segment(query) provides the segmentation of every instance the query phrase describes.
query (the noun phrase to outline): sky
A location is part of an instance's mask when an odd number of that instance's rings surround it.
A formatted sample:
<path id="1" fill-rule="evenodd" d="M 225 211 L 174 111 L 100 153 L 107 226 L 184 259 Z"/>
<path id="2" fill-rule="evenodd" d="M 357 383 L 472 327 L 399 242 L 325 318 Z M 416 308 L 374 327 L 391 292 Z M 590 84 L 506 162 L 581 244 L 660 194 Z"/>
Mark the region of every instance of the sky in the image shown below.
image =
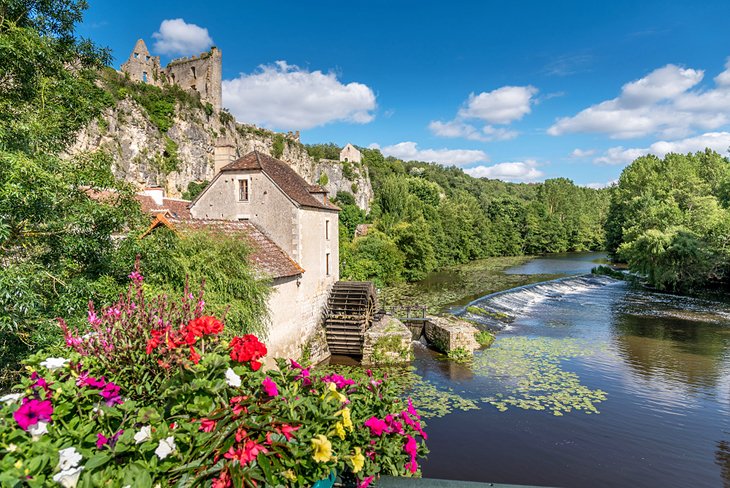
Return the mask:
<path id="1" fill-rule="evenodd" d="M 710 147 L 727 157 L 730 139 L 730 2 L 724 1 L 540 1 L 329 1 L 127 1 L 92 0 L 78 33 L 112 50 L 116 69 L 127 59 L 138 37 L 166 64 L 169 60 L 202 52 L 214 45 L 223 51 L 223 105 L 241 122 L 281 131 L 300 130 L 303 143 L 330 142 L 380 148 L 385 155 L 458 166 L 474 176 L 530 183 L 556 177 L 568 177 L 577 184 L 598 187 L 613 183 L 627 164 L 640 155 L 695 151 Z"/>

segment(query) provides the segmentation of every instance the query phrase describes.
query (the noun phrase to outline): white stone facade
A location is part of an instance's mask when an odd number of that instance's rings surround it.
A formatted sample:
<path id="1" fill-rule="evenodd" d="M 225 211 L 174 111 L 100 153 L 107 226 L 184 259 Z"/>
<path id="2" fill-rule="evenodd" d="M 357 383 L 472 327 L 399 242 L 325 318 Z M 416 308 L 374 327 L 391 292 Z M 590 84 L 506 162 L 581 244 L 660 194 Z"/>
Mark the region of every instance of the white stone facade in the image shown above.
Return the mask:
<path id="1" fill-rule="evenodd" d="M 299 275 L 272 279 L 273 288 L 269 303 L 271 326 L 267 342 L 271 356 L 298 358 L 303 349 L 321 327 L 325 305 L 332 285 L 339 280 L 338 208 L 327 202 L 326 194 L 319 188 L 308 184 L 291 169 L 287 172 L 282 163 L 264 155 L 259 156 L 270 166 L 256 169 L 256 159 L 250 154 L 222 169 L 208 186 L 189 207 L 193 219 L 248 220 L 261 230 L 304 271 Z M 241 194 L 242 184 L 246 194 Z M 246 159 L 248 163 L 238 164 Z"/>
<path id="2" fill-rule="evenodd" d="M 361 152 L 351 144 L 349 142 L 342 150 L 340 153 L 340 161 L 343 162 L 360 163 L 362 158 Z"/>

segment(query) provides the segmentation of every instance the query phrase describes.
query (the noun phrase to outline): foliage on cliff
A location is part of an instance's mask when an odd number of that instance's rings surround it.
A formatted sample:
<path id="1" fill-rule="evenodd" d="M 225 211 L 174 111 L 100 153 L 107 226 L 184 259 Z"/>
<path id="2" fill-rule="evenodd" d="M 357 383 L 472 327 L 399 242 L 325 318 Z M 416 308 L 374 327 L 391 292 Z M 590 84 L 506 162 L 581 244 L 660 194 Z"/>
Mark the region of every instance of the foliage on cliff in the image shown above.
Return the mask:
<path id="1" fill-rule="evenodd" d="M 616 258 L 628 262 L 630 269 L 645 276 L 650 284 L 658 288 L 677 291 L 689 291 L 711 284 L 726 283 L 730 256 L 727 246 L 730 236 L 730 161 L 709 149 L 695 154 L 668 154 L 663 159 L 650 155 L 638 158 L 624 170 L 612 195 L 610 209 L 606 225 L 608 250 Z"/>
<path id="2" fill-rule="evenodd" d="M 341 242 L 342 276 L 359 279 L 372 279 L 381 284 L 389 284 L 403 280 L 412 281 L 424 278 L 428 272 L 441 267 L 493 256 L 505 256 L 602 249 L 604 245 L 604 223 L 608 209 L 609 195 L 607 190 L 596 190 L 576 186 L 568 179 L 558 178 L 535 184 L 518 184 L 470 177 L 458 168 L 420 162 L 404 162 L 391 157 L 385 157 L 376 149 L 360 148 L 372 179 L 376 199 L 368 219 L 378 231 L 363 236 Z M 344 224 L 349 229 L 367 220 L 363 217 L 354 223 L 348 202 L 340 202 Z M 372 252 L 380 256 L 379 266 L 373 266 Z M 394 263 L 404 263 L 401 267 L 390 265 Z"/>

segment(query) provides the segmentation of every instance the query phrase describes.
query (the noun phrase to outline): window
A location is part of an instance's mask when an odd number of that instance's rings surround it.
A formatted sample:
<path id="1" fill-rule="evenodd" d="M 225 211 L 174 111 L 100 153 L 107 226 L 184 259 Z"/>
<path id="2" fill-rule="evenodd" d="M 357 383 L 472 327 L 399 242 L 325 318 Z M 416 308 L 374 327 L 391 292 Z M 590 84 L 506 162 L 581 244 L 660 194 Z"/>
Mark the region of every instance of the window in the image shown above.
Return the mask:
<path id="1" fill-rule="evenodd" d="M 326 219 L 325 224 L 325 234 L 326 240 L 328 240 L 330 239 L 329 234 L 329 225 L 330 221 Z"/>
<path id="2" fill-rule="evenodd" d="M 143 72 L 142 75 L 142 81 L 146 83 L 147 83 L 148 79 L 148 77 L 147 72 Z"/>
<path id="3" fill-rule="evenodd" d="M 196 69 L 195 67 L 191 67 L 191 69 L 192 75 L 194 79 L 197 78 L 196 73 Z"/>
<path id="4" fill-rule="evenodd" d="M 135 52 L 134 54 L 134 58 L 137 59 L 139 58 L 139 53 Z"/>
<path id="5" fill-rule="evenodd" d="M 329 276 L 330 274 L 330 253 L 326 253 L 326 275 Z"/>
<path id="6" fill-rule="evenodd" d="M 238 201 L 243 202 L 247 202 L 249 199 L 249 179 L 238 179 Z"/>

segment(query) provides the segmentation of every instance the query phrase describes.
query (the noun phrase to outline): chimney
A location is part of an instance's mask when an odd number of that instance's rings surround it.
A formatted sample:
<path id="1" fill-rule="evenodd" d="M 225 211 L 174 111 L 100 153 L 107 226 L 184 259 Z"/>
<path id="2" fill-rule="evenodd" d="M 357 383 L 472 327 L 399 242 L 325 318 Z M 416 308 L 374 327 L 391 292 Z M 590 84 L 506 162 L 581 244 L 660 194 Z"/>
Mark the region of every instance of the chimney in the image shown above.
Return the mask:
<path id="1" fill-rule="evenodd" d="M 165 192 L 164 188 L 160 187 L 146 187 L 140 194 L 148 196 L 152 198 L 156 205 L 163 206 L 164 204 L 163 200 L 165 196 Z"/>
<path id="2" fill-rule="evenodd" d="M 236 159 L 237 155 L 235 146 L 230 142 L 221 139 L 218 140 L 214 150 L 214 174 L 218 174 L 222 168 Z"/>

